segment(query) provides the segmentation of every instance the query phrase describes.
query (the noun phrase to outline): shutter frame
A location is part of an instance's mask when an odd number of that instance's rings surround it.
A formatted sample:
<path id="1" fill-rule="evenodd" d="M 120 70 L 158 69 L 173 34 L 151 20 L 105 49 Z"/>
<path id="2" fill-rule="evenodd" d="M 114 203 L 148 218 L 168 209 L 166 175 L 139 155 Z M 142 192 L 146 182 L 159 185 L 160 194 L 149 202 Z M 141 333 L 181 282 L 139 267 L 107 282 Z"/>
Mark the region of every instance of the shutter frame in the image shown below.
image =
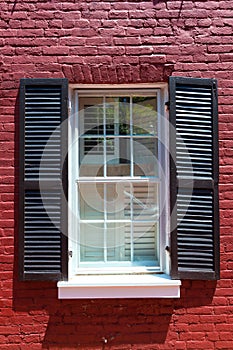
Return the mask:
<path id="1" fill-rule="evenodd" d="M 220 278 L 220 259 L 219 236 L 219 208 L 218 187 L 219 167 L 218 144 L 218 118 L 217 95 L 217 81 L 214 79 L 208 79 L 177 77 L 170 77 L 169 82 L 170 108 L 170 197 L 171 219 L 171 231 L 170 235 L 171 247 L 171 277 L 174 279 L 187 279 L 216 280 Z M 179 158 L 177 152 L 177 139 L 178 135 L 177 120 L 182 129 L 182 121 L 188 125 L 188 114 L 187 110 L 183 115 L 179 108 L 179 91 L 186 88 L 189 89 L 207 89 L 211 94 L 211 109 L 209 109 L 211 116 L 211 140 L 212 144 L 211 153 L 212 157 L 211 162 L 212 176 L 204 178 L 198 177 L 194 170 L 191 180 L 193 183 L 193 191 L 189 208 L 184 217 L 184 223 L 186 216 L 193 214 L 195 220 L 195 202 L 198 201 L 195 197 L 201 199 L 201 193 L 212 194 L 212 220 L 211 225 L 212 229 L 211 238 L 212 236 L 211 247 L 211 254 L 212 268 L 201 266 L 193 268 L 188 262 L 186 267 L 181 265 L 185 265 L 182 256 L 182 249 L 178 246 L 184 244 L 186 238 L 182 231 L 182 219 L 177 229 L 178 220 L 177 215 L 179 210 L 177 207 L 177 200 L 180 196 L 179 191 L 188 188 L 189 177 L 179 177 Z M 196 155 L 192 152 L 197 152 L 196 159 L 198 159 L 198 153 L 200 156 L 200 151 L 194 151 L 187 140 L 186 144 L 189 154 L 191 150 L 190 158 Z M 198 254 L 202 254 L 193 248 L 187 247 L 189 253 Z M 189 233 L 193 227 L 187 227 L 187 219 L 185 225 L 185 230 Z M 205 147 L 201 144 L 201 151 L 205 154 Z M 203 98 L 202 107 L 206 108 L 205 102 Z M 196 101 L 191 100 L 191 104 L 197 105 Z M 179 119 L 179 113 L 182 114 L 181 121 Z M 201 114 L 197 118 L 201 121 Z M 204 120 L 204 129 L 206 123 Z M 208 208 L 204 211 L 208 212 Z M 210 234 L 208 239 L 210 242 Z M 210 149 L 207 150 L 210 154 Z"/>
<path id="2" fill-rule="evenodd" d="M 68 79 L 20 79 L 20 125 L 19 132 L 20 136 L 19 153 L 19 247 L 19 279 L 23 281 L 29 280 L 50 281 L 67 280 L 68 276 L 68 217 L 67 206 L 68 186 L 68 165 L 67 161 L 68 139 L 68 134 L 67 123 L 63 123 L 68 117 Z M 27 178 L 26 169 L 27 168 L 25 159 L 26 153 L 31 151 L 31 164 L 35 158 L 38 164 L 38 154 L 41 152 L 36 149 L 40 148 L 33 139 L 33 135 L 37 135 L 38 140 L 40 139 L 37 132 L 37 127 L 34 119 L 34 131 L 33 128 L 33 110 L 31 113 L 26 111 L 26 90 L 31 88 L 35 90 L 33 97 L 36 98 L 36 92 L 41 89 L 59 91 L 59 101 L 56 106 L 59 106 L 59 113 L 54 113 L 53 117 L 59 125 L 63 124 L 60 132 L 59 128 L 59 149 L 58 153 L 60 157 L 58 164 L 60 168 L 59 177 L 51 176 L 43 182 L 41 191 L 47 191 L 49 196 L 53 194 L 59 196 L 57 207 L 58 207 L 56 214 L 60 214 L 60 225 L 59 229 L 55 228 L 51 223 L 49 218 L 44 211 L 40 209 L 41 200 L 40 191 L 39 173 L 32 178 Z M 35 246 L 30 246 L 31 243 L 27 242 L 28 256 L 26 256 L 26 227 L 25 218 L 27 214 L 32 216 L 35 211 L 38 218 L 42 217 L 41 221 L 45 220 L 50 229 L 55 232 L 59 241 L 59 247 L 55 249 L 52 243 L 57 238 L 52 236 L 50 246 L 52 247 L 51 255 L 56 255 L 60 265 L 50 270 L 48 266 L 44 269 L 33 266 L 26 267 L 26 259 L 30 256 L 35 260 L 37 256 L 33 256 L 35 250 Z M 33 130 L 30 136 L 34 142 L 36 151 L 33 154 L 32 147 L 29 142 L 28 151 L 25 150 L 26 138 L 31 132 L 25 131 L 25 120 L 27 116 L 27 128 Z M 49 119 L 47 116 L 45 106 L 45 111 L 41 110 L 42 116 L 42 124 L 46 125 Z M 25 202 L 28 192 L 31 202 L 28 210 L 26 209 Z M 34 222 L 33 230 L 36 232 L 42 230 L 42 224 L 38 224 L 38 231 Z M 34 254 L 40 255 L 41 250 L 40 241 L 36 243 L 39 248 Z M 48 95 L 49 103 L 53 102 L 53 97 L 49 98 Z M 50 258 L 48 263 L 53 264 L 53 258 Z M 43 245 L 46 241 L 46 231 L 44 239 Z M 40 133 L 43 128 L 39 126 Z M 36 118 L 41 119 L 38 115 Z M 42 130 L 42 138 L 44 136 Z M 48 250 L 50 248 L 44 247 Z"/>

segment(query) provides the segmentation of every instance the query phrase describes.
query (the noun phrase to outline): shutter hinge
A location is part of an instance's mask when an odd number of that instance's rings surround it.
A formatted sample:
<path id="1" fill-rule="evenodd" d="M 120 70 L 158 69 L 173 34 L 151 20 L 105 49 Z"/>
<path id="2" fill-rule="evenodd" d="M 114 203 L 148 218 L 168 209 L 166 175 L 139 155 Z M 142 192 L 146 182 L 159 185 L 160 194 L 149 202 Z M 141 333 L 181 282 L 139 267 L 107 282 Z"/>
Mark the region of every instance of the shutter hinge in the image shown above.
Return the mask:
<path id="1" fill-rule="evenodd" d="M 72 258 L 73 254 L 73 253 L 70 249 L 68 252 L 68 257 L 71 258 Z"/>
<path id="2" fill-rule="evenodd" d="M 213 81 L 213 91 L 215 95 L 216 99 L 217 97 L 217 82 L 215 81 Z"/>
<path id="3" fill-rule="evenodd" d="M 171 252 L 170 247 L 168 246 L 167 247 L 166 245 L 165 250 L 170 256 Z"/>

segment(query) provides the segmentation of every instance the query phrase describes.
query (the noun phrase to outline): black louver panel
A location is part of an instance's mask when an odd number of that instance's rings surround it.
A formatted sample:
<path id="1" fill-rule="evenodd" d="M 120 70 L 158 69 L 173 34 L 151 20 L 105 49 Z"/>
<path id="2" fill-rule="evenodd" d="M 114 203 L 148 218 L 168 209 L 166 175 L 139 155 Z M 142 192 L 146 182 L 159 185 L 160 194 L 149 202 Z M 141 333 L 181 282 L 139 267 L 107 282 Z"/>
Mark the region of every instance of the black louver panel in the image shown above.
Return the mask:
<path id="1" fill-rule="evenodd" d="M 177 141 L 176 156 L 178 177 L 184 177 L 193 176 L 199 178 L 208 178 L 212 177 L 212 116 L 211 87 L 195 87 L 187 85 L 178 85 L 176 91 L 176 119 Z"/>
<path id="2" fill-rule="evenodd" d="M 218 197 L 218 124 L 217 101 L 217 82 L 213 79 L 201 79 L 177 77 L 170 77 L 169 82 L 170 104 L 170 172 L 171 244 L 171 274 L 173 278 L 214 280 L 219 278 L 219 220 Z"/>
<path id="3" fill-rule="evenodd" d="M 20 280 L 66 280 L 68 273 L 68 247 L 67 232 L 68 228 L 67 209 L 67 144 L 67 122 L 68 110 L 67 106 L 68 94 L 68 81 L 64 79 L 21 79 L 20 84 L 20 210 L 19 264 Z"/>
<path id="4" fill-rule="evenodd" d="M 25 91 L 25 179 L 50 178 L 59 178 L 61 165 L 60 133 L 61 113 L 61 87 L 52 86 L 48 88 L 48 86 L 26 86 Z"/>
<path id="5" fill-rule="evenodd" d="M 29 272 L 32 270 L 44 273 L 53 271 L 59 273 L 61 265 L 61 237 L 60 232 L 61 228 L 60 221 L 61 205 L 60 207 L 61 199 L 59 193 L 50 191 L 38 193 L 38 191 L 29 190 L 25 192 L 25 237 L 24 260 L 25 272 Z"/>
<path id="6" fill-rule="evenodd" d="M 178 256 L 178 268 L 195 269 L 208 269 L 213 270 L 214 264 L 213 241 L 213 196 L 212 191 L 204 190 L 194 190 L 191 197 L 189 190 L 181 189 L 178 194 L 177 199 L 177 213 L 178 225 L 177 230 Z"/>

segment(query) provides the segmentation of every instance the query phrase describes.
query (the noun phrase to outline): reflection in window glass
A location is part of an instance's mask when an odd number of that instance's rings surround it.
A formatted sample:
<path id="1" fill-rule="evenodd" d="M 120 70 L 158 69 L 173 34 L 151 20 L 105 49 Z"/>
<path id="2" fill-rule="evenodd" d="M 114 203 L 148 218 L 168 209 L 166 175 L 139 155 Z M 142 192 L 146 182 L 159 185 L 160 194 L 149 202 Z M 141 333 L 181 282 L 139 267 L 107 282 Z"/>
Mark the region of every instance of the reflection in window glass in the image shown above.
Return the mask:
<path id="1" fill-rule="evenodd" d="M 103 224 L 93 223 L 81 223 L 80 228 L 80 261 L 83 262 L 100 262 L 104 261 L 104 235 Z"/>
<path id="2" fill-rule="evenodd" d="M 145 135 L 143 134 L 157 135 L 157 98 L 155 97 L 143 97 L 137 96 L 139 97 L 133 97 L 133 134 L 136 135 Z"/>
<path id="3" fill-rule="evenodd" d="M 79 119 L 80 135 L 86 134 L 87 135 L 103 135 L 104 129 L 103 131 L 104 122 L 103 99 L 104 98 L 98 97 L 88 97 L 82 98 L 82 96 L 79 100 Z"/>
<path id="4" fill-rule="evenodd" d="M 130 97 L 106 97 L 106 134 L 109 135 L 129 135 L 130 133 Z"/>
<path id="5" fill-rule="evenodd" d="M 110 156 L 108 153 L 107 160 L 107 176 L 130 176 L 131 166 L 130 168 L 131 162 L 131 145 L 130 138 L 124 138 L 117 137 L 113 138 L 107 138 L 106 141 L 107 146 L 105 147 L 109 147 L 109 151 L 111 149 L 112 153 Z"/>
<path id="6" fill-rule="evenodd" d="M 137 176 L 158 176 L 158 142 L 156 138 L 152 137 L 143 137 L 145 138 L 139 137 L 138 137 L 133 138 L 133 149 L 134 171 L 134 175 Z"/>
<path id="7" fill-rule="evenodd" d="M 80 219 L 91 220 L 104 219 L 104 184 L 94 183 L 79 183 L 78 185 L 79 189 L 80 213 Z"/>
<path id="8" fill-rule="evenodd" d="M 109 266 L 114 263 L 125 264 L 158 266 L 159 250 L 159 193 L 158 170 L 157 99 L 156 94 L 145 96 L 136 95 L 132 93 L 127 96 L 122 95 L 114 96 L 105 95 L 98 97 L 79 97 L 79 176 L 77 183 L 80 218 L 79 223 L 80 255 L 80 264 L 90 264 L 97 262 Z"/>
<path id="9" fill-rule="evenodd" d="M 94 138 L 80 137 L 79 140 L 79 152 L 80 166 L 79 170 L 80 176 L 89 176 L 93 177 L 98 176 L 102 176 L 104 175 L 103 171 L 104 157 L 104 142 L 103 138 Z"/>

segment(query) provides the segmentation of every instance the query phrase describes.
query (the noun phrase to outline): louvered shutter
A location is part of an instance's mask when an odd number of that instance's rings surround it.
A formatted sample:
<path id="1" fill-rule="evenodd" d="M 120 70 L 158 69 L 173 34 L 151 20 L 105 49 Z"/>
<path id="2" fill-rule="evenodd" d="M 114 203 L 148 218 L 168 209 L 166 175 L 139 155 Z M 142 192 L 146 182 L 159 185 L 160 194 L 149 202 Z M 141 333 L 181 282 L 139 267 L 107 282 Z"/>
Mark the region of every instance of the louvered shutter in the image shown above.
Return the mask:
<path id="1" fill-rule="evenodd" d="M 67 113 L 68 83 L 67 79 L 21 79 L 20 84 L 20 189 L 19 244 L 19 267 L 21 280 L 63 280 L 67 279 L 67 178 Z"/>
<path id="2" fill-rule="evenodd" d="M 218 197 L 218 131 L 217 108 L 217 80 L 176 77 L 171 77 L 169 82 L 170 102 L 170 173 L 171 217 L 171 272 L 172 278 L 196 279 L 205 279 L 210 280 L 219 278 L 219 220 Z"/>

